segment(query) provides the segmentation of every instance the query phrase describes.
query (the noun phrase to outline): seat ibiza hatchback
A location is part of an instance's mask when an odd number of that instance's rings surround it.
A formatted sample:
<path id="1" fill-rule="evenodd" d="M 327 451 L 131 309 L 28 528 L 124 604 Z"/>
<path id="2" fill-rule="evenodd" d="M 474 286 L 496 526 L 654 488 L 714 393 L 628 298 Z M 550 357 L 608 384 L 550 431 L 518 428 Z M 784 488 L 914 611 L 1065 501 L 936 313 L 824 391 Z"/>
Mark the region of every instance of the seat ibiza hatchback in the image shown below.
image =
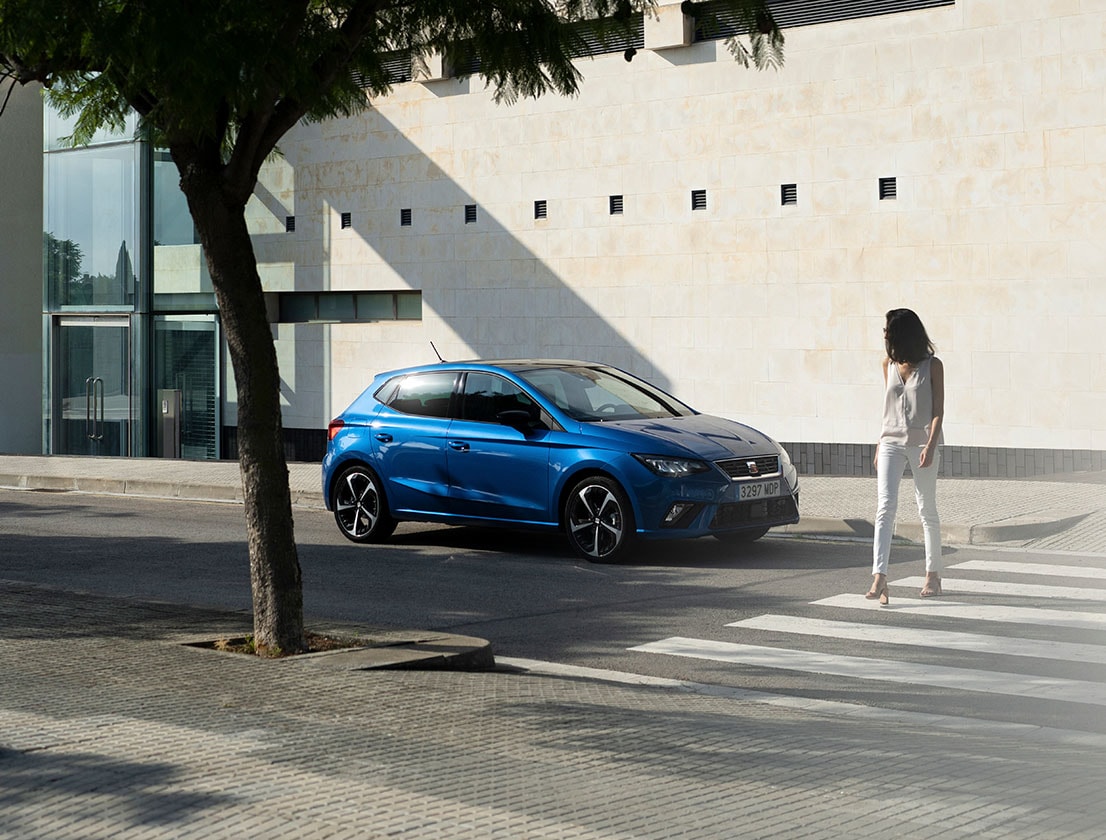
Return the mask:
<path id="1" fill-rule="evenodd" d="M 766 434 L 734 421 L 698 413 L 670 395 L 626 372 L 600 364 L 580 361 L 518 360 L 435 364 L 383 373 L 330 425 L 322 475 L 324 498 L 344 536 L 356 542 L 379 542 L 389 537 L 398 521 L 411 520 L 563 531 L 575 552 L 593 562 L 624 560 L 637 540 L 710 536 L 738 541 L 755 541 L 772 527 L 798 522 L 798 475 L 784 449 Z"/>

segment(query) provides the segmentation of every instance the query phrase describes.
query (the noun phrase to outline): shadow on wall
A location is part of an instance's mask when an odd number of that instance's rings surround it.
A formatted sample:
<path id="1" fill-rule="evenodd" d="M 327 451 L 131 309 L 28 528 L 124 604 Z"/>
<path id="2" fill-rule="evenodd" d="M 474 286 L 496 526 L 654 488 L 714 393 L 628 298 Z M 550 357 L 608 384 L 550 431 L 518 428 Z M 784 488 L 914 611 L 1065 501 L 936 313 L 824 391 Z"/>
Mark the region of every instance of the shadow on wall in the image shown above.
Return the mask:
<path id="1" fill-rule="evenodd" d="M 582 232 L 569 212 L 554 220 L 556 172 L 534 174 L 547 194 L 496 205 L 497 181 L 505 184 L 502 194 L 519 195 L 517 165 L 505 175 L 498 164 L 513 153 L 510 147 L 473 150 L 437 147 L 481 182 L 479 197 L 459 183 L 382 114 L 373 110 L 357 118 L 299 127 L 284 145 L 284 183 L 296 185 L 294 209 L 263 184 L 254 194 L 283 230 L 287 216 L 295 216 L 295 230 L 254 235 L 261 275 L 292 265 L 292 287 L 295 292 L 421 290 L 424 321 L 416 334 L 407 323 L 383 321 L 344 326 L 314 323 L 279 326 L 279 339 L 288 339 L 281 359 L 282 393 L 292 458 L 315 461 L 325 450 L 325 438 L 314 447 L 308 437 L 324 435 L 328 412 L 340 410 L 366 385 L 374 373 L 395 365 L 434 361 L 430 340 L 446 358 L 579 358 L 600 361 L 631 371 L 670 391 L 673 385 L 600 310 L 574 288 L 574 279 L 585 279 L 595 298 L 615 314 L 649 312 L 655 279 L 617 265 L 620 233 L 628 228 L 620 215 L 610 215 L 609 240 L 597 249 L 595 238 L 609 236 L 598 224 Z M 330 381 L 334 370 L 363 369 L 358 383 Z M 596 283 L 599 253 L 613 252 L 611 273 Z M 596 218 L 608 212 L 607 195 L 594 198 Z M 548 199 L 547 218 L 538 218 L 536 202 Z M 319 148 L 331 149 L 337 157 L 320 161 Z M 356 336 L 355 341 L 336 341 L 338 330 Z M 373 343 L 384 351 L 378 358 L 368 356 Z M 469 85 L 450 80 L 458 94 Z M 350 213 L 348 229 L 341 226 L 341 214 Z"/>

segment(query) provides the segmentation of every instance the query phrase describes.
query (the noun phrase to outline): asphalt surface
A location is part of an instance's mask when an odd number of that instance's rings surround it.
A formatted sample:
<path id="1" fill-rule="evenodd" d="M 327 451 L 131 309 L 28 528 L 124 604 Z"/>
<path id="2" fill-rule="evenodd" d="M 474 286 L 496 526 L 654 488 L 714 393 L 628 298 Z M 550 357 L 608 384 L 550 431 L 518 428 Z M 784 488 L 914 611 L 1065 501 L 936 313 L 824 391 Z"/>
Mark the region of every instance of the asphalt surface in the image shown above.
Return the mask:
<path id="1" fill-rule="evenodd" d="M 422 631 L 397 631 L 371 651 L 267 660 L 216 651 L 197 643 L 243 632 L 242 613 L 102 596 L 5 579 L 0 562 L 0 837 L 23 838 L 414 838 L 1101 837 L 1106 818 L 1106 736 L 1092 732 L 930 714 L 578 669 L 502 668 L 490 671 L 381 669 L 374 658 L 381 649 L 412 661 L 440 655 L 450 641 Z M 941 479 L 939 495 L 945 542 L 1072 554 L 1088 568 L 1106 569 L 1106 483 L 1097 475 L 1026 481 Z M 0 487 L 230 501 L 242 497 L 236 463 L 0 456 Z M 876 501 L 873 479 L 805 476 L 801 480 L 802 520 L 790 533 L 816 539 L 867 538 Z M 318 465 L 292 464 L 289 474 L 296 506 L 321 507 Z M 905 491 L 898 534 L 915 539 L 920 530 Z M 441 656 L 480 648 L 479 639 Z"/>
<path id="2" fill-rule="evenodd" d="M 945 543 L 966 545 L 1027 545 L 1052 550 L 1106 553 L 1106 471 L 1017 480 L 940 478 L 938 500 Z M 0 488 L 121 494 L 217 501 L 242 501 L 241 481 L 237 462 L 142 459 L 0 455 Z M 839 476 L 800 476 L 800 523 L 781 530 L 792 534 L 871 537 L 877 490 L 874 478 Z M 322 508 L 321 473 L 319 464 L 290 463 L 289 478 L 294 506 Z M 914 541 L 921 540 L 921 525 L 906 476 L 900 495 L 897 536 Z"/>

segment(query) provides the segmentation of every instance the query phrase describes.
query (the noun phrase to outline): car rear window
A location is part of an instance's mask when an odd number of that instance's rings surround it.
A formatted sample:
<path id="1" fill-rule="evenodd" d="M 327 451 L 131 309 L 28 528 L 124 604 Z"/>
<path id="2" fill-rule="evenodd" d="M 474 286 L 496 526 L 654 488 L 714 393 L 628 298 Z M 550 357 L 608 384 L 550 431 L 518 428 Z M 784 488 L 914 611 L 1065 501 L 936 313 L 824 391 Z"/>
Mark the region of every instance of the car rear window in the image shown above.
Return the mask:
<path id="1" fill-rule="evenodd" d="M 444 418 L 449 417 L 451 400 L 457 373 L 450 371 L 437 371 L 426 373 L 411 374 L 403 378 L 385 404 L 395 410 L 406 414 Z"/>

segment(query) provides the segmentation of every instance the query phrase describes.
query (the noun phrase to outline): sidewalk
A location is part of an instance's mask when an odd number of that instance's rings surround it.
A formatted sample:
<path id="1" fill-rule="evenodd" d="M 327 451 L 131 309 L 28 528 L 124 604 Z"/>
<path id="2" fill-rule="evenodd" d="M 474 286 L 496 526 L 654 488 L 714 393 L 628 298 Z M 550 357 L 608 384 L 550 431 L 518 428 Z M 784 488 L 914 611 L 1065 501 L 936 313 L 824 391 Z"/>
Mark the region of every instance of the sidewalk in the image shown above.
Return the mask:
<path id="1" fill-rule="evenodd" d="M 1101 472 L 1060 476 L 1055 480 L 939 479 L 938 496 L 944 542 L 949 544 L 1030 546 L 1042 549 L 1106 554 L 1106 477 Z M 224 501 L 242 501 L 241 484 L 237 462 L 0 455 L 0 487 L 33 490 L 59 490 Z M 872 536 L 876 491 L 874 478 L 835 476 L 800 476 L 800 523 L 778 531 L 797 535 L 868 539 Z M 293 506 L 316 508 L 324 507 L 320 489 L 321 473 L 319 464 L 293 463 L 288 465 Z M 906 477 L 900 496 L 897 536 L 916 542 L 921 540 L 921 527 L 910 489 L 910 479 Z"/>
<path id="2" fill-rule="evenodd" d="M 1105 735 L 878 708 L 853 703 L 662 680 L 625 681 L 533 671 L 358 671 L 321 667 L 308 656 L 274 661 L 187 646 L 195 632 L 239 633 L 246 618 L 240 613 L 108 597 L 0 580 L 0 837 L 22 840 L 353 840 L 393 837 L 417 840 L 668 840 L 903 838 L 918 840 L 1101 837 L 1106 818 Z"/>

